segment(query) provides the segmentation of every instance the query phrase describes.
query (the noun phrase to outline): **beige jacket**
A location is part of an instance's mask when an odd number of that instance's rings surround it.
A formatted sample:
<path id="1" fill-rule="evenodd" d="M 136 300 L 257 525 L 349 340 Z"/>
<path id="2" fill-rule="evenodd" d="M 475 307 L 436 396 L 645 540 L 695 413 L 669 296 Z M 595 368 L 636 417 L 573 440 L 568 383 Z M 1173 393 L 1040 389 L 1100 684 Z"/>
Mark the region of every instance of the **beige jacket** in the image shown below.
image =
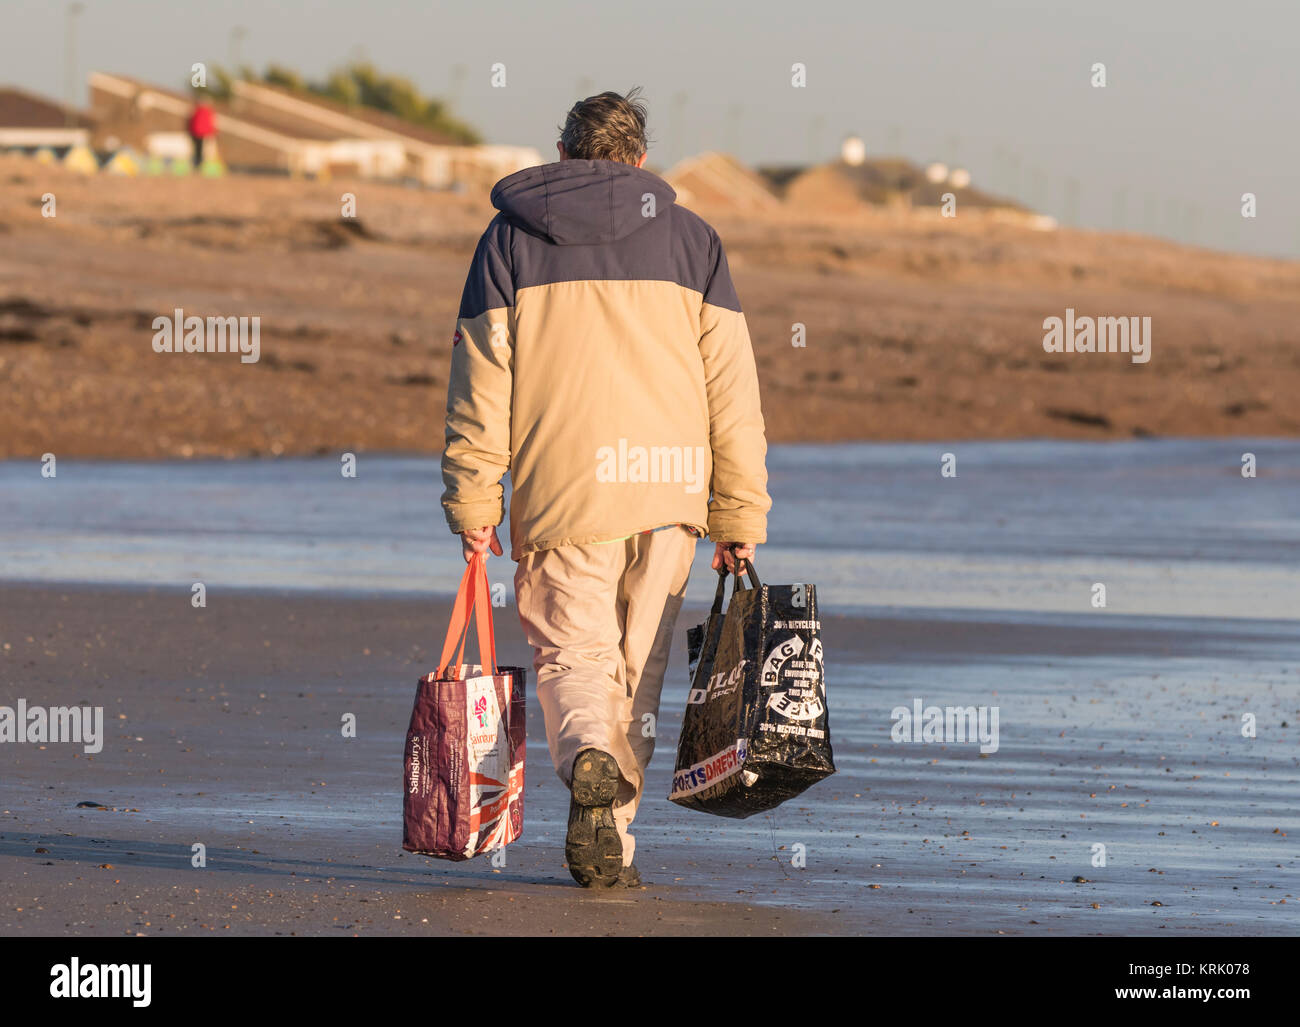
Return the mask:
<path id="1" fill-rule="evenodd" d="M 503 517 L 503 477 L 509 471 L 512 556 L 563 545 L 607 541 L 667 523 L 690 524 L 720 541 L 766 541 L 766 447 L 753 349 L 718 236 L 702 219 L 674 203 L 674 190 L 651 173 L 618 162 L 573 160 L 527 169 L 499 182 L 492 195 L 499 212 L 479 241 L 464 291 L 453 346 L 446 415 L 442 502 L 452 532 L 499 524 Z"/>

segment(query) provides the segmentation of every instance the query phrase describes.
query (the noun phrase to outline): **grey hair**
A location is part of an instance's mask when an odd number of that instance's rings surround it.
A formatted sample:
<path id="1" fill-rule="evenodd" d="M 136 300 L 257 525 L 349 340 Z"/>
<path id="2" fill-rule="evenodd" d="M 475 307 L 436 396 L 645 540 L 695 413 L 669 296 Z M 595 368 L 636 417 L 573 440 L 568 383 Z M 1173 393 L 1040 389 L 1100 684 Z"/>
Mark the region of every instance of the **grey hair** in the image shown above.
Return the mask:
<path id="1" fill-rule="evenodd" d="M 625 95 L 607 91 L 579 101 L 571 108 L 560 131 L 560 141 L 569 157 L 575 159 L 602 159 L 634 164 L 647 152 L 648 144 L 646 129 L 648 110 L 640 95 L 640 87 L 634 87 Z"/>

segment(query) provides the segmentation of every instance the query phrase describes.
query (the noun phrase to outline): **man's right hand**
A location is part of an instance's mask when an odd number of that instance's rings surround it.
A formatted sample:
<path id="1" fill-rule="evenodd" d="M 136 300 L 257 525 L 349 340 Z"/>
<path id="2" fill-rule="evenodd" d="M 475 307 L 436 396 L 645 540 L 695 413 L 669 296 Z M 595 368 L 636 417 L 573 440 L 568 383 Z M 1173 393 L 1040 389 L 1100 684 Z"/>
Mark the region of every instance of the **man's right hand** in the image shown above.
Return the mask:
<path id="1" fill-rule="evenodd" d="M 464 559 L 468 564 L 475 553 L 502 555 L 503 551 L 495 526 L 476 529 L 469 529 L 461 533 Z"/>
<path id="2" fill-rule="evenodd" d="M 711 565 L 714 570 L 719 570 L 725 565 L 729 573 L 735 573 L 736 559 L 753 560 L 757 543 L 745 543 L 718 541 L 715 546 L 715 552 Z"/>

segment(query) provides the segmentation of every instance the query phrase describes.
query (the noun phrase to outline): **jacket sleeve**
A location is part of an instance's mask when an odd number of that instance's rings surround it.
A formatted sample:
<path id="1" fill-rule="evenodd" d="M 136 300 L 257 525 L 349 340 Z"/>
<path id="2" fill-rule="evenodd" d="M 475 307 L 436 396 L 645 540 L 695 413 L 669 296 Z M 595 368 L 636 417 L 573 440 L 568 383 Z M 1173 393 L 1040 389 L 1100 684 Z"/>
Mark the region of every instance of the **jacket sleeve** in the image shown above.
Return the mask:
<path id="1" fill-rule="evenodd" d="M 500 524 L 504 515 L 502 478 L 510 467 L 514 331 L 513 291 L 505 224 L 494 220 L 478 244 L 465 286 L 453 341 L 446 408 L 445 439 L 441 468 L 445 488 L 441 501 L 452 532 Z"/>
<path id="2" fill-rule="evenodd" d="M 712 234 L 711 272 L 702 303 L 700 350 L 703 362 L 709 411 L 712 477 L 708 519 L 709 536 L 716 541 L 751 543 L 766 542 L 766 515 L 772 503 L 767 492 L 766 441 L 755 361 L 746 322 L 737 297 L 720 240 Z"/>

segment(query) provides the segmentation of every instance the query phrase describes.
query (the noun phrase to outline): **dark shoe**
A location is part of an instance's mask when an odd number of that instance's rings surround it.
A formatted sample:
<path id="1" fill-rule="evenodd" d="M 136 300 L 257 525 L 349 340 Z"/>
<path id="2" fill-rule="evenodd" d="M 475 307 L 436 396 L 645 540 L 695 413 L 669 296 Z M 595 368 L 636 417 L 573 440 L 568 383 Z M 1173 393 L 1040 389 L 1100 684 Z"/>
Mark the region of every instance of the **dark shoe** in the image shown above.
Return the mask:
<path id="1" fill-rule="evenodd" d="M 623 872 L 622 846 L 613 815 L 613 803 L 617 793 L 620 778 L 616 762 L 611 755 L 599 749 L 586 749 L 579 753 L 575 761 L 571 785 L 571 796 L 565 852 L 569 870 L 574 879 L 584 887 L 607 888 L 617 884 Z"/>
<path id="2" fill-rule="evenodd" d="M 633 863 L 623 867 L 614 887 L 625 888 L 637 888 L 642 887 L 642 880 L 638 870 Z"/>

